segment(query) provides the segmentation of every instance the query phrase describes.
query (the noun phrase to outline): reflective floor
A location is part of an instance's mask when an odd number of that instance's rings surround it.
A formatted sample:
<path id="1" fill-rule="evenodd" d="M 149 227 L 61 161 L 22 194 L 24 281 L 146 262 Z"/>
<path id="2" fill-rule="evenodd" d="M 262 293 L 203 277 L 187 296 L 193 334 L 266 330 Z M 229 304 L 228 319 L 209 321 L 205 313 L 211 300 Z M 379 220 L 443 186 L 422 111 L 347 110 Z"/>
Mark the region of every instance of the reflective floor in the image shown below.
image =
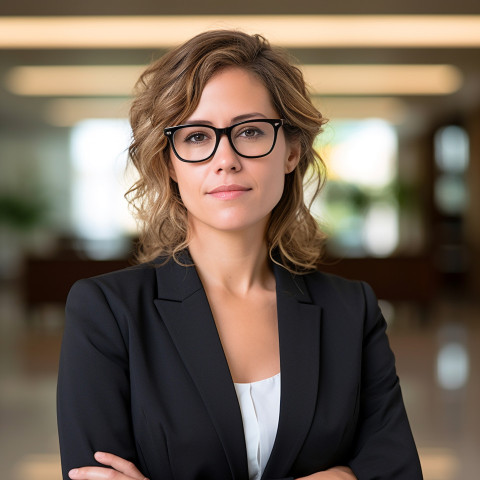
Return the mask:
<path id="1" fill-rule="evenodd" d="M 381 304 L 388 321 L 390 341 L 396 355 L 405 401 L 423 465 L 425 480 L 477 480 L 480 475 L 480 305 L 443 298 L 425 311 L 406 304 L 397 305 Z M 55 405 L 56 372 L 64 313 L 60 308 L 51 306 L 27 315 L 14 289 L 4 286 L 0 291 L 0 471 L 2 480 L 61 480 L 56 430 Z"/>

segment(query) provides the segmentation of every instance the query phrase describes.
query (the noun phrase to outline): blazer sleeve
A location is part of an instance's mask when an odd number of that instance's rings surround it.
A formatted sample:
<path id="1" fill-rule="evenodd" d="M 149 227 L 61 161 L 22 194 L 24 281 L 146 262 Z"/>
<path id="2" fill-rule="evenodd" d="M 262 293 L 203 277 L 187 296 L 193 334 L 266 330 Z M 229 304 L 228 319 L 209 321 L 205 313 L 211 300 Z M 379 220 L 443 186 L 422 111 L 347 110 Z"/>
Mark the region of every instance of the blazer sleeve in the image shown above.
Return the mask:
<path id="1" fill-rule="evenodd" d="M 126 335 L 121 329 L 109 306 L 106 296 L 95 280 L 81 280 L 73 286 L 67 299 L 66 312 L 66 322 L 60 360 L 57 393 L 57 415 L 63 478 L 68 479 L 68 471 L 72 468 L 93 465 L 98 465 L 93 456 L 95 451 L 107 451 L 128 459 L 138 465 L 131 422 L 128 347 L 125 340 Z"/>
<path id="2" fill-rule="evenodd" d="M 362 282 L 366 300 L 366 319 L 363 342 L 361 391 L 359 421 L 352 456 L 349 465 L 359 480 L 419 480 L 423 478 L 416 448 L 409 424 L 395 367 L 395 360 L 386 335 L 386 323 L 378 306 L 377 300 L 371 288 Z"/>

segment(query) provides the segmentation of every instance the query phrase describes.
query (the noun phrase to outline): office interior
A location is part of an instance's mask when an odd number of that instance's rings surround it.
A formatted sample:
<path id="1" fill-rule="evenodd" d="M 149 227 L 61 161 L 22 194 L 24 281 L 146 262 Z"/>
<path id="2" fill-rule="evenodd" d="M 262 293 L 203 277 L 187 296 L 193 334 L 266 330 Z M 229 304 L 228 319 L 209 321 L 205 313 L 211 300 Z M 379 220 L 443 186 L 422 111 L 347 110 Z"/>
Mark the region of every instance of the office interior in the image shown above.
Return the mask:
<path id="1" fill-rule="evenodd" d="M 250 2 L 154 2 L 149 0 L 105 2 L 35 2 L 27 0 L 0 4 L 0 468 L 2 480 L 57 480 L 61 479 L 55 413 L 56 376 L 64 318 L 64 302 L 71 284 L 78 279 L 125 267 L 132 263 L 137 229 L 123 195 L 136 176 L 127 166 L 126 150 L 129 141 L 128 106 L 136 79 L 144 66 L 171 47 L 207 28 L 235 28 L 262 34 L 291 53 L 305 73 L 315 103 L 329 120 L 316 145 L 328 168 L 328 182 L 311 208 L 329 237 L 323 270 L 372 284 L 386 318 L 411 426 L 417 443 L 426 480 L 474 480 L 479 476 L 480 422 L 480 219 L 480 7 L 476 1 L 401 2 L 315 2 L 306 0 Z"/>

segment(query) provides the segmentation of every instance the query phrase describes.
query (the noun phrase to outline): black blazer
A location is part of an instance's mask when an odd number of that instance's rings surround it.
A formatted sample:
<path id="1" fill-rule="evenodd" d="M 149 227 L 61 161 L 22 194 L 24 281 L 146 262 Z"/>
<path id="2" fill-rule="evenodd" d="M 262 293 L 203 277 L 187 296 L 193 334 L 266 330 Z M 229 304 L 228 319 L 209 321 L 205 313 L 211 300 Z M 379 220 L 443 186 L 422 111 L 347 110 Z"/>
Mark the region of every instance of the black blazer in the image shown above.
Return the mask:
<path id="1" fill-rule="evenodd" d="M 96 464 L 92 454 L 98 450 L 110 452 L 133 461 L 150 480 L 248 480 L 248 471 L 241 415 L 233 383 L 204 289 L 194 267 L 183 267 L 172 261 L 161 267 L 139 266 L 75 283 L 68 298 L 66 311 L 67 317 L 60 363 L 58 389 L 58 424 L 64 480 L 70 468 Z M 349 465 L 360 480 L 416 480 L 422 478 L 418 457 L 405 411 L 392 354 L 385 333 L 385 323 L 372 290 L 365 284 L 321 273 L 295 276 L 275 264 L 281 371 L 281 403 L 278 430 L 272 453 L 262 479 L 278 479 L 304 476 L 337 465 Z"/>

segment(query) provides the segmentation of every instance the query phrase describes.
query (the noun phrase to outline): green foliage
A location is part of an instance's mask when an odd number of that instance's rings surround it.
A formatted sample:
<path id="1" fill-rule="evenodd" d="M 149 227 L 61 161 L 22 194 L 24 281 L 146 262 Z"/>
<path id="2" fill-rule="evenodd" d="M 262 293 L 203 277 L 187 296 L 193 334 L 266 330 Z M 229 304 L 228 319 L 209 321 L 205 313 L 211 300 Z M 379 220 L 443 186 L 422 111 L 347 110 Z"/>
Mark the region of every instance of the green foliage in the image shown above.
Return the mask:
<path id="1" fill-rule="evenodd" d="M 0 226 L 7 226 L 14 229 L 21 230 L 27 230 L 36 226 L 46 217 L 47 205 L 43 200 L 27 198 L 19 195 L 11 194 L 0 194 Z"/>

